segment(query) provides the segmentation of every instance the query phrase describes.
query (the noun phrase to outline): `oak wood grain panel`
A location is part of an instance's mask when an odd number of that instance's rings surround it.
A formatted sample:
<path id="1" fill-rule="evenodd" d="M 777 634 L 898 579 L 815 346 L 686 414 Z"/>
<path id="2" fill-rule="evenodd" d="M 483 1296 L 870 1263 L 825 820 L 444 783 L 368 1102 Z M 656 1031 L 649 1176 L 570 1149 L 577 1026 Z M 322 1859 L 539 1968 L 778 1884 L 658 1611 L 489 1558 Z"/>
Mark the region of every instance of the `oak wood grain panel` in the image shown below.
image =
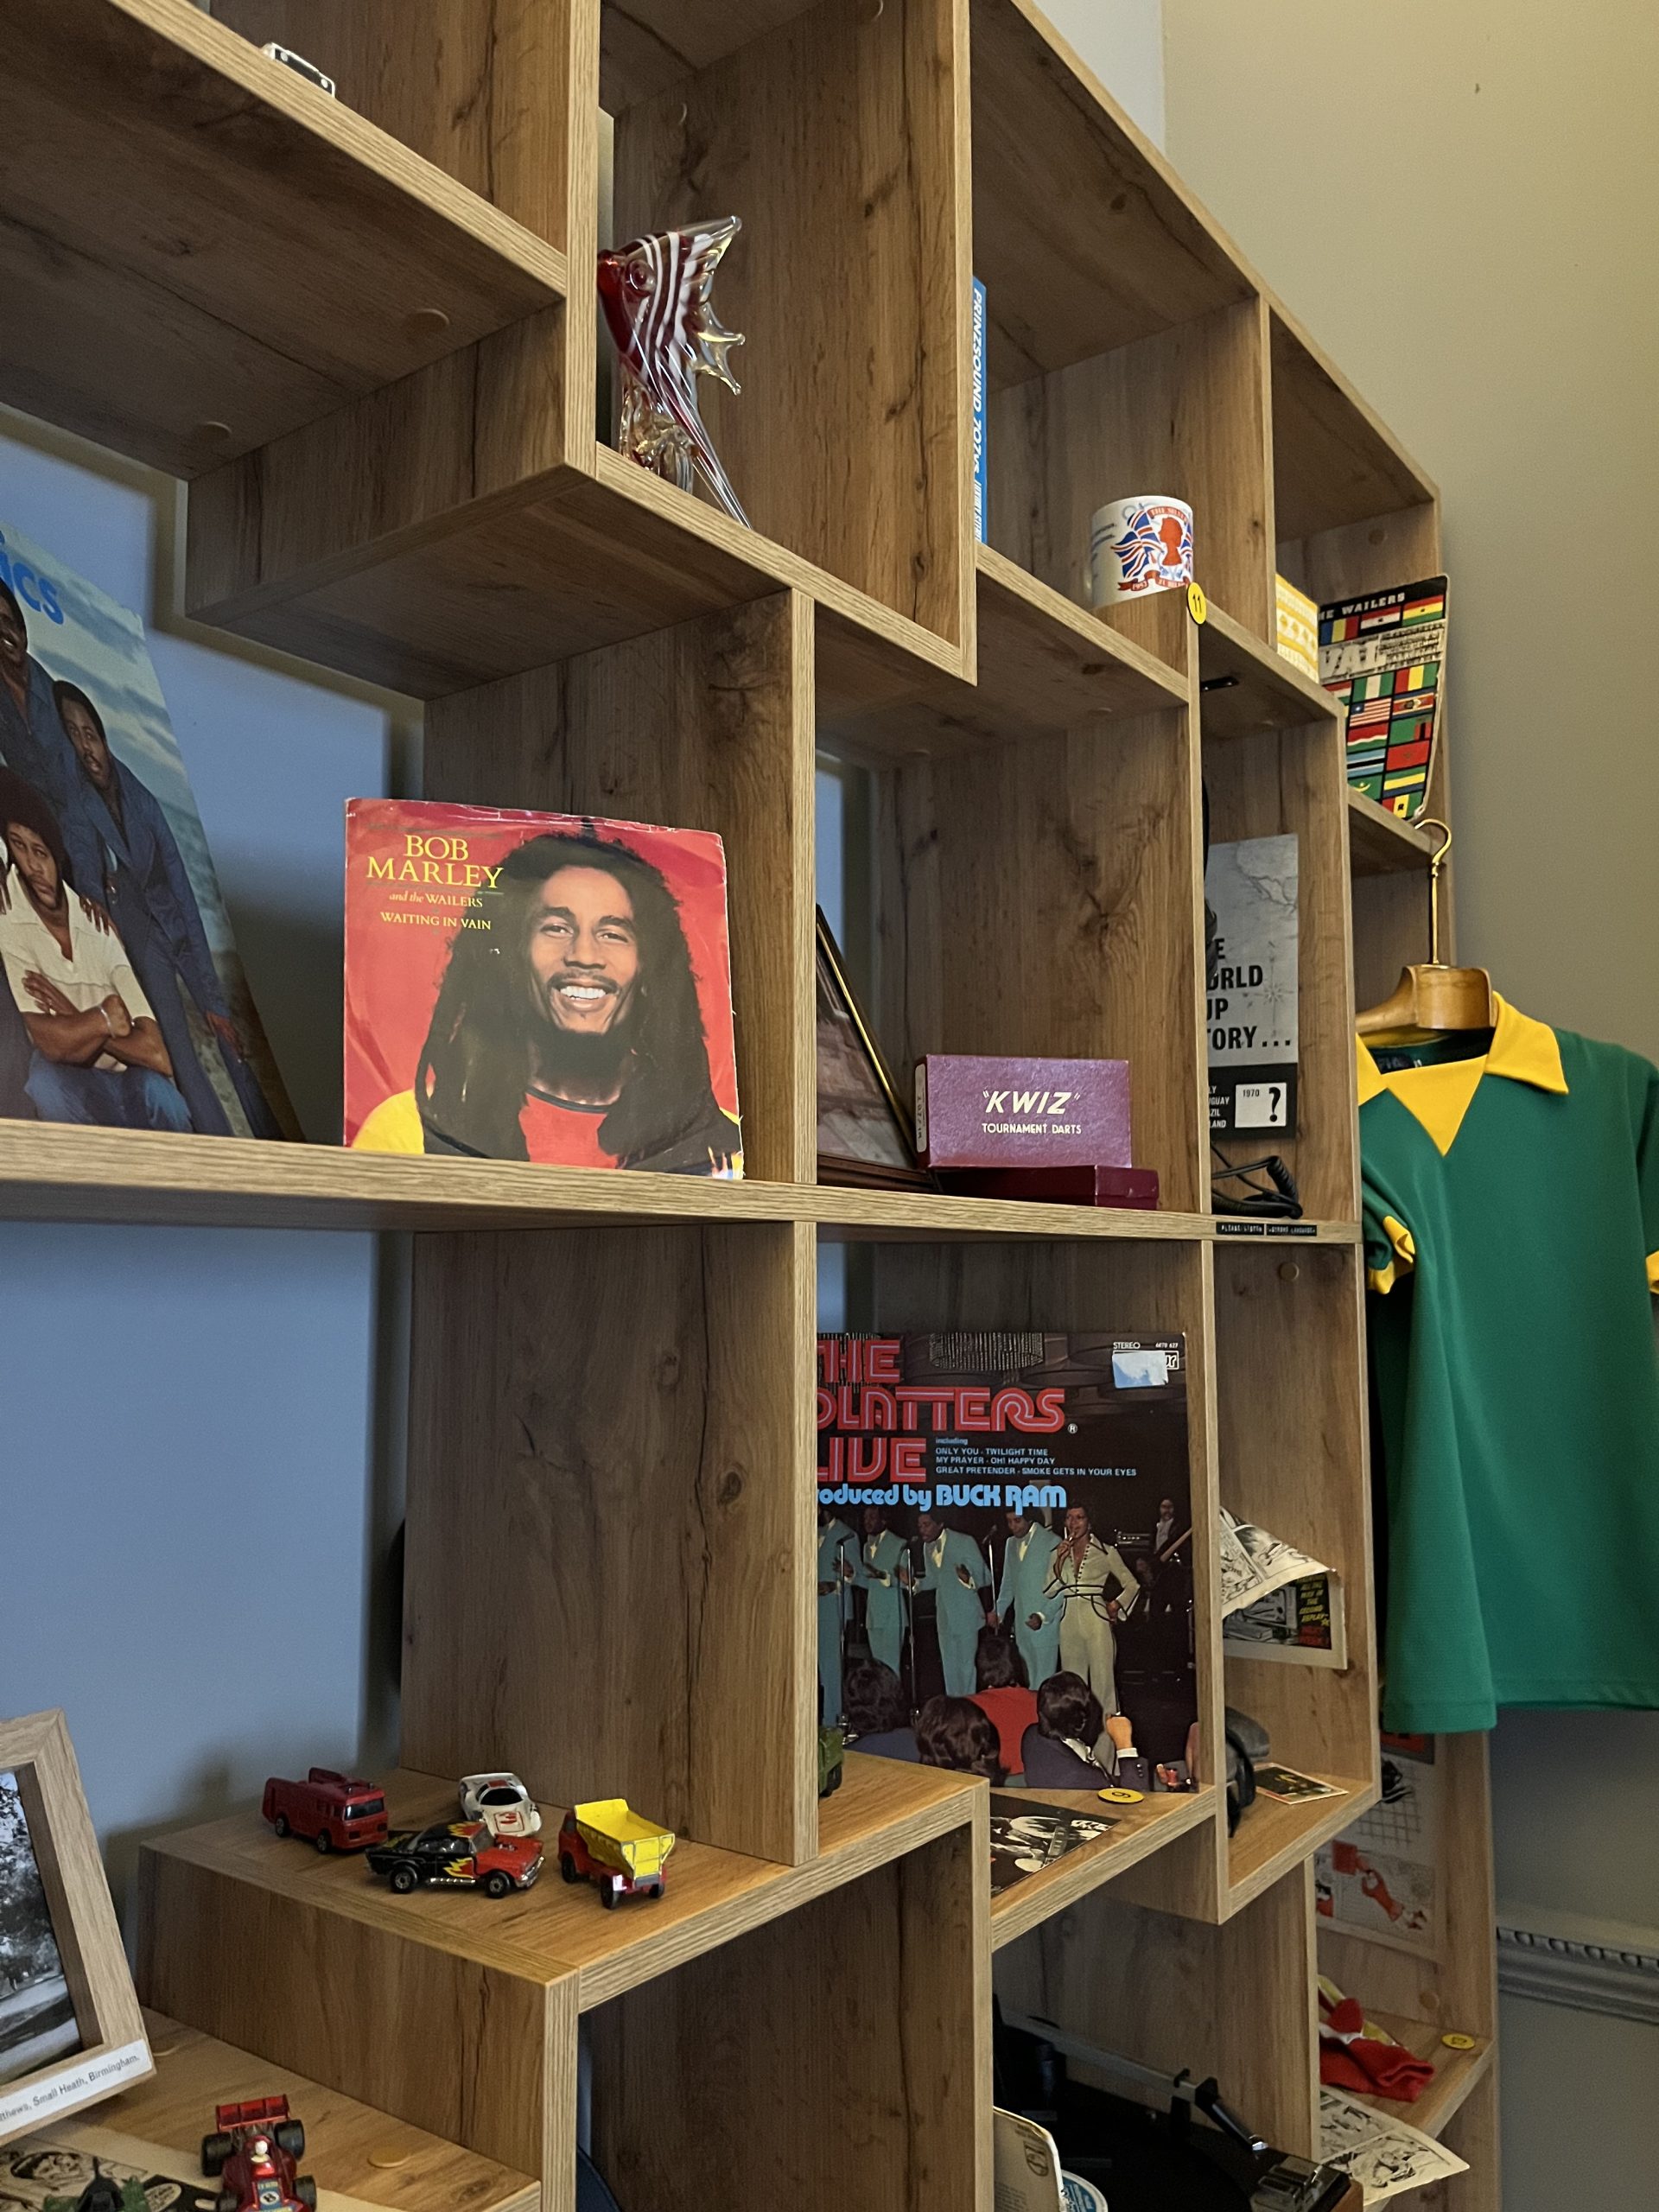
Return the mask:
<path id="1" fill-rule="evenodd" d="M 1402 508 L 1389 508 L 1298 539 L 1287 531 L 1282 516 L 1279 518 L 1278 569 L 1318 602 L 1354 596 L 1439 573 L 1441 556 L 1438 503 L 1425 502 Z"/>
<path id="2" fill-rule="evenodd" d="M 193 477 L 545 307 L 565 290 L 565 257 L 388 136 L 324 97 L 182 0 L 62 0 L 52 8 L 10 7 L 0 123 L 9 155 L 0 196 L 0 275 L 10 305 L 0 357 L 0 398 L 175 474 Z"/>
<path id="3" fill-rule="evenodd" d="M 983 544 L 976 545 L 976 680 L 919 661 L 915 655 L 823 609 L 818 626 L 819 744 L 867 759 L 970 751 L 1044 736 L 1186 703 L 1185 679 L 1149 651 Z"/>
<path id="4" fill-rule="evenodd" d="M 700 397 L 713 441 L 754 527 L 952 643 L 966 644 L 972 612 L 968 518 L 967 226 L 958 181 L 966 151 L 959 0 L 889 0 L 879 11 L 849 0 L 829 0 L 617 119 L 614 226 L 620 239 L 735 212 L 745 226 L 721 267 L 716 295 L 721 319 L 747 339 L 734 359 L 741 397 L 704 378 Z"/>
<path id="5" fill-rule="evenodd" d="M 425 720 L 424 790 L 429 798 L 615 817 L 714 831 L 723 838 L 728 876 L 729 929 L 747 1172 L 751 1177 L 799 1183 L 811 1179 L 816 1155 L 816 1080 L 813 1036 L 811 626 L 810 605 L 785 594 L 432 703 Z"/>
<path id="6" fill-rule="evenodd" d="M 680 1833 L 792 1864 L 816 1847 L 809 1564 L 813 1265 L 810 1235 L 791 1225 L 424 1239 L 416 1253 L 403 1699 L 404 1758 L 432 1773 L 510 1766 L 540 1796 L 562 1802 L 620 1794 Z"/>
<path id="7" fill-rule="evenodd" d="M 1277 652 L 1274 645 L 1253 634 L 1223 609 L 1212 605 L 1198 634 L 1203 725 L 1205 737 L 1249 735 L 1263 728 L 1323 725 L 1330 734 L 1342 711 L 1331 694 Z"/>
<path id="8" fill-rule="evenodd" d="M 1355 879 L 1406 871 L 1425 880 L 1427 862 L 1442 841 L 1437 832 L 1418 829 L 1351 785 L 1347 792 L 1351 873 Z"/>
<path id="9" fill-rule="evenodd" d="M 1285 539 L 1301 539 L 1438 497 L 1434 486 L 1338 369 L 1280 303 L 1272 306 L 1271 362 L 1274 397 L 1274 452 L 1279 535 Z"/>
<path id="10" fill-rule="evenodd" d="M 994 391 L 1139 340 L 1249 296 L 1249 272 L 1158 152 L 1037 10 L 1020 0 L 974 0 L 971 16 L 974 165 L 974 267 L 988 291 L 989 385 Z"/>
<path id="11" fill-rule="evenodd" d="M 1107 502 L 1138 493 L 1173 494 L 1194 507 L 1195 570 L 1211 599 L 1264 639 L 1272 622 L 1271 515 L 1266 458 L 1266 388 L 1261 307 L 1252 297 L 999 391 L 989 403 L 989 528 L 992 543 L 1045 582 L 1084 606 L 1089 603 L 1090 525 L 1094 511 Z"/>
<path id="12" fill-rule="evenodd" d="M 873 1016 L 902 1082 L 924 1052 L 1127 1057 L 1132 1065 L 1135 1160 L 1160 1173 L 1160 1203 L 1175 1210 L 1197 1208 L 1207 1194 L 1201 1040 L 1197 779 L 1182 710 L 1115 723 L 1101 736 L 1088 731 L 935 764 L 924 758 L 881 772 L 876 793 L 877 969 Z"/>
<path id="13" fill-rule="evenodd" d="M 1071 2031 L 1160 2070 L 1214 2075 L 1227 2102 L 1277 2146 L 1306 2157 L 1315 2149 L 1317 2038 L 1313 2006 L 1313 1908 L 1308 1869 L 1299 1868 L 1222 1928 L 1122 1904 L 1115 1890 L 1101 1891 L 997 1956 L 997 1992 L 1007 2007 L 1051 2019 Z M 1089 2069 L 1073 2062 L 1073 2069 L 1086 2081 Z"/>
<path id="14" fill-rule="evenodd" d="M 1495 2051 L 1491 2060 L 1440 2131 L 1448 2148 L 1469 2162 L 1469 2171 L 1419 2192 L 1424 2212 L 1501 2212 L 1503 2198 L 1498 2075 Z"/>
<path id="15" fill-rule="evenodd" d="M 807 2212 L 836 2212 L 851 2204 L 919 2212 L 989 2212 L 990 2081 L 987 1792 L 978 1788 L 972 1822 L 796 1912 L 777 1928 L 747 1936 L 591 2014 L 595 2158 L 622 2200 L 674 2212 L 786 2201 Z"/>
<path id="16" fill-rule="evenodd" d="M 158 2012 L 144 2017 L 156 2066 L 155 2077 L 99 2107 L 90 2124 L 168 2149 L 184 2161 L 181 2172 L 194 2172 L 203 2134 L 217 2103 L 283 2094 L 307 2129 L 308 2146 L 302 2164 L 323 2190 L 360 2197 L 391 2212 L 543 2212 L 543 2189 L 531 2177 L 489 2160 L 259 2056 L 219 2042 Z"/>
<path id="17" fill-rule="evenodd" d="M 519 2172 L 556 2177 L 572 2154 L 577 1984 L 573 1975 L 494 1958 L 486 1962 L 423 1939 L 419 1915 L 356 1916 L 334 1910 L 324 1884 L 291 1894 L 245 1878 L 232 1853 L 191 1854 L 171 1840 L 143 1847 L 139 1865 L 138 1979 L 146 2003 L 221 2041 L 238 2046 Z M 340 1874 L 391 1901 L 363 1866 L 352 1862 Z M 415 2024 L 419 2033 L 386 2032 L 388 2024 Z M 248 1851 L 276 1838 L 249 1836 Z"/>
<path id="18" fill-rule="evenodd" d="M 1298 838 L 1299 1018 L 1297 1130 L 1272 1134 L 1271 1146 L 1290 1166 L 1309 1216 L 1354 1218 L 1358 1211 L 1351 925 L 1347 863 L 1348 810 L 1341 742 L 1332 719 L 1324 714 L 1317 722 L 1217 739 L 1210 737 L 1211 697 L 1230 698 L 1224 693 L 1205 697 L 1204 760 L 1214 843 L 1289 834 Z M 1222 1148 L 1234 1160 L 1259 1157 L 1264 1142 L 1259 1132 L 1223 1139 Z M 1215 1027 L 1227 1026 L 1224 990 L 1210 1001 Z"/>
<path id="19" fill-rule="evenodd" d="M 561 247 L 566 244 L 565 133 L 569 98 L 569 17 L 576 0 L 215 0 L 215 15 L 257 47 L 275 39 L 334 78 L 340 99 L 529 229 Z"/>
<path id="20" fill-rule="evenodd" d="M 606 0 L 602 8 L 601 101 L 613 115 L 688 77 L 810 9 L 815 0 Z"/>
<path id="21" fill-rule="evenodd" d="M 500 1971 L 548 1984 L 579 1976 L 581 2008 L 588 2011 L 846 1885 L 971 1820 L 979 1784 L 958 1773 L 849 1754 L 842 1786 L 821 1808 L 819 1852 L 794 1868 L 687 1840 L 676 1847 L 666 1894 L 650 1910 L 606 1911 L 588 1884 L 569 1887 L 551 1876 L 484 1910 L 477 1897 L 436 1889 L 399 1899 L 355 1860 L 336 1854 L 325 1860 L 272 1833 L 253 1809 L 152 1840 L 150 1853 L 275 1898 L 279 1916 L 288 1907 L 368 1929 L 376 1938 L 427 1948 L 486 1972 Z M 454 1780 L 400 1770 L 384 1778 L 391 1818 L 397 1827 L 420 1827 L 447 1817 L 457 1803 Z M 158 1951 L 190 1947 L 190 1929 L 161 1922 L 154 1942 Z M 544 1832 L 556 1836 L 565 1808 L 543 1803 Z"/>
<path id="22" fill-rule="evenodd" d="M 1357 1254 L 1315 1248 L 1294 1254 L 1224 1244 L 1215 1248 L 1217 1350 L 1222 1502 L 1243 1519 L 1257 1522 L 1329 1565 L 1342 1579 L 1351 1664 L 1342 1671 L 1228 1658 L 1229 1700 L 1260 1719 L 1269 1732 L 1275 1759 L 1305 1771 L 1375 1780 L 1377 1692 L 1372 1601 L 1371 1529 L 1362 1319 Z M 1267 1829 L 1251 1810 L 1239 1833 Z M 1351 1802 L 1348 1820 L 1363 1808 Z"/>

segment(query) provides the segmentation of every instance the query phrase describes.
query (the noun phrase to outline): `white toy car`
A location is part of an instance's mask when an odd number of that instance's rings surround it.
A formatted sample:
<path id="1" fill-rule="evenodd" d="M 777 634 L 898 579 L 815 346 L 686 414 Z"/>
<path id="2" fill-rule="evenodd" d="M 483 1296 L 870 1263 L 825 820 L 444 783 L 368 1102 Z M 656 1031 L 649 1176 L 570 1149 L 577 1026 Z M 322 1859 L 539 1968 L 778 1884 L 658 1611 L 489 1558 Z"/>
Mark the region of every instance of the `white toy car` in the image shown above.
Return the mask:
<path id="1" fill-rule="evenodd" d="M 523 1782 L 510 1772 L 492 1772 L 462 1777 L 459 1787 L 463 1817 L 484 1822 L 496 1837 L 534 1837 L 541 1832 L 542 1820 L 537 1808 Z"/>

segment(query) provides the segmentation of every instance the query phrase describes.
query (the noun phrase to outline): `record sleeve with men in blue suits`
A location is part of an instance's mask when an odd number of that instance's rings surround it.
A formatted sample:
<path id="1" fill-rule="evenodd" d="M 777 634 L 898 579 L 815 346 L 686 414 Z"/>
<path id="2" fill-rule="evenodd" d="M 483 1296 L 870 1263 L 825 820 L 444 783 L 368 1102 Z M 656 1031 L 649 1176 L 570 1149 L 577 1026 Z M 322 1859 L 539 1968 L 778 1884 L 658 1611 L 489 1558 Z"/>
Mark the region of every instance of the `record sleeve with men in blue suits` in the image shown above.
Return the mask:
<path id="1" fill-rule="evenodd" d="M 1197 1712 L 1185 1344 L 1180 1337 L 1007 1331 L 821 1337 L 817 1389 L 817 1643 L 821 1722 L 842 1727 L 855 1749 L 982 1773 L 1013 1787 L 1084 1789 L 1142 1775 L 1148 1788 L 1189 1786 Z"/>
<path id="2" fill-rule="evenodd" d="M 138 616 L 117 604 L 54 557 L 9 529 L 0 530 L 0 1116 L 205 1135 L 272 1138 L 299 1134 L 243 976 L 206 838 Z"/>

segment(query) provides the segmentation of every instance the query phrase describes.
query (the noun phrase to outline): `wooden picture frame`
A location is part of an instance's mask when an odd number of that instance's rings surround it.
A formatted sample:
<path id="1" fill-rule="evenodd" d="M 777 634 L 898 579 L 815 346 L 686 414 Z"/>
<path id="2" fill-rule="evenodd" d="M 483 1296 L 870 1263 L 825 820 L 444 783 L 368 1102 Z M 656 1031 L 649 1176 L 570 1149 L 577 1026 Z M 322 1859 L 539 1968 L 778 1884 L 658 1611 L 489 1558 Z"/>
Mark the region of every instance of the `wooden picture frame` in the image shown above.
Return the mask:
<path id="1" fill-rule="evenodd" d="M 934 1189 L 934 1179 L 918 1162 L 912 1118 L 847 975 L 839 947 L 821 909 L 816 912 L 817 938 L 816 1043 L 817 1075 L 817 1179 L 820 1184 L 866 1188 Z M 852 1150 L 861 1128 L 868 1142 L 867 1157 Z"/>
<path id="2" fill-rule="evenodd" d="M 0 1908 L 10 1901 L 21 1908 L 0 1923 L 0 1968 L 12 1957 L 0 1986 L 0 2143 L 42 2128 L 154 2073 L 154 2064 L 64 1714 L 52 1710 L 0 1723 L 0 1779 L 9 1777 L 3 1807 L 13 1847 L 0 1865 Z M 31 1854 L 47 1919 L 60 1974 L 42 1970 L 20 1980 L 30 1907 L 28 1860 Z M 8 2058 L 54 2041 L 57 2043 L 37 2065 L 24 2062 L 8 2073 Z M 50 1986 L 60 1979 L 65 1990 L 54 2004 Z M 28 2008 L 29 1992 L 41 1991 L 42 2002 Z"/>

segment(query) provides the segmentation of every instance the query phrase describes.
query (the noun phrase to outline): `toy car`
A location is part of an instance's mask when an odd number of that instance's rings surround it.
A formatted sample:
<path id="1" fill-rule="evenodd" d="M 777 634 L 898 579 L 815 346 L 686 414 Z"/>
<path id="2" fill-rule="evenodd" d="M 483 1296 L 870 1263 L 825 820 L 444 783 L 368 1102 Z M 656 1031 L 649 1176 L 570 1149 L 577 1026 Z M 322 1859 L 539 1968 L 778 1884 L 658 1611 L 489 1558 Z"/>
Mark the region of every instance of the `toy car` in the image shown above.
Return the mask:
<path id="1" fill-rule="evenodd" d="M 535 1838 L 495 1837 L 482 1821 L 436 1824 L 423 1830 L 398 1832 L 368 1853 L 369 1868 L 387 1879 L 393 1891 L 404 1896 L 421 1885 L 473 1887 L 496 1899 L 532 1885 L 542 1870 L 542 1846 Z"/>
<path id="2" fill-rule="evenodd" d="M 496 1836 L 532 1836 L 539 1834 L 542 1826 L 541 1814 L 523 1782 L 509 1772 L 497 1772 L 463 1777 L 459 1787 L 462 1815 L 469 1821 L 482 1821 Z"/>
<path id="3" fill-rule="evenodd" d="M 625 1800 L 620 1798 L 579 1803 L 563 1820 L 557 1840 L 562 1878 L 569 1885 L 585 1878 L 597 1885 L 601 1905 L 613 1909 L 623 1898 L 638 1896 L 661 1897 L 665 1886 L 663 1866 L 676 1841 L 674 1835 L 632 1812 Z"/>
<path id="4" fill-rule="evenodd" d="M 296 2162 L 304 2153 L 305 2133 L 302 2123 L 290 2118 L 287 2098 L 282 2095 L 217 2107 L 215 2132 L 204 2138 L 200 2152 L 203 2173 L 219 2181 L 217 2212 L 315 2212 L 318 2191 L 314 2178 L 297 2175 Z"/>
<path id="5" fill-rule="evenodd" d="M 303 1782 L 270 1778 L 265 1786 L 261 1812 L 280 1838 L 294 1834 L 313 1842 L 319 1853 L 365 1849 L 385 1841 L 389 1832 L 385 1801 L 378 1786 L 362 1779 L 350 1779 L 340 1772 L 313 1766 Z"/>

